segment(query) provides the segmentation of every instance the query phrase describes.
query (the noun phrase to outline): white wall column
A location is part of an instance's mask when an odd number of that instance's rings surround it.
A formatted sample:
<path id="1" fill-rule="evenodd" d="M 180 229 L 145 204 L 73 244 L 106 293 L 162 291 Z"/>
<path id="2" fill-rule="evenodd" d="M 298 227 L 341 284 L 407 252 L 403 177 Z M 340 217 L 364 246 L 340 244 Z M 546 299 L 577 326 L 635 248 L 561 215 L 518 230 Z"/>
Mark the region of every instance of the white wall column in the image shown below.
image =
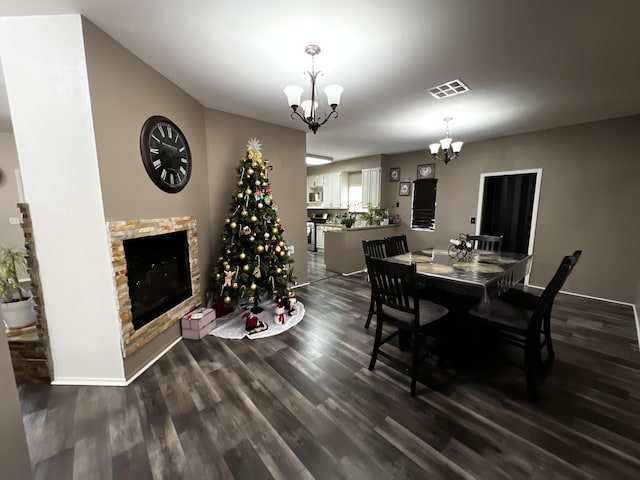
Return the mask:
<path id="1" fill-rule="evenodd" d="M 120 343 L 119 321 L 101 190 L 86 66 L 81 17 L 77 15 L 58 16 L 10 17 L 0 18 L 0 48 L 24 189 L 25 200 L 30 206 L 52 352 L 55 383 L 98 384 L 119 384 L 125 380 Z"/>

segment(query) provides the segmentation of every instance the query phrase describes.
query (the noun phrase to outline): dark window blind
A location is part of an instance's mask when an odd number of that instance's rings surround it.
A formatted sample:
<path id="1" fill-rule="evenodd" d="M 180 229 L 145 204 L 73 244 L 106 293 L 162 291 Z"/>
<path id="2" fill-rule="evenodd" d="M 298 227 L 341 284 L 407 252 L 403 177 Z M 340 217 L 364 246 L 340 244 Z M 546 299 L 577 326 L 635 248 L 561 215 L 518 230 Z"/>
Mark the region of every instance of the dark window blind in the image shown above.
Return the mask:
<path id="1" fill-rule="evenodd" d="M 428 179 L 422 179 L 414 181 L 412 211 L 412 221 L 411 225 L 412 229 L 431 230 L 432 232 L 435 228 L 435 212 L 437 184 L 437 179 L 430 178 Z"/>

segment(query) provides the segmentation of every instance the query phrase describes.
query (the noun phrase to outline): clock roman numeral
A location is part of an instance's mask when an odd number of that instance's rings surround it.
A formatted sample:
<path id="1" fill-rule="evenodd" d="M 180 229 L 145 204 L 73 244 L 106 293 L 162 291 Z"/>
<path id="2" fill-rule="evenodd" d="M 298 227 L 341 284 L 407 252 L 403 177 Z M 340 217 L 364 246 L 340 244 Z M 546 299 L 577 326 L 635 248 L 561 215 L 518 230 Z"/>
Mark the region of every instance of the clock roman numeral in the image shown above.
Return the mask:
<path id="1" fill-rule="evenodd" d="M 185 158 L 181 157 L 181 162 L 187 164 L 188 164 L 188 160 Z"/>
<path id="2" fill-rule="evenodd" d="M 162 160 L 158 159 L 153 162 L 153 165 L 156 170 L 160 168 L 161 166 L 161 161 Z"/>
<path id="3" fill-rule="evenodd" d="M 166 136 L 163 130 L 161 125 L 158 125 L 157 129 L 158 129 L 160 133 L 163 138 L 166 137 Z"/>
<path id="4" fill-rule="evenodd" d="M 150 153 L 155 154 L 159 154 L 159 149 L 157 148 L 150 148 Z"/>
<path id="5" fill-rule="evenodd" d="M 179 169 L 182 174 L 186 176 L 187 173 L 184 167 L 182 166 L 180 166 Z"/>
<path id="6" fill-rule="evenodd" d="M 177 151 L 180 153 L 182 153 L 185 149 L 187 147 L 182 146 L 184 147 L 182 147 Z"/>
<path id="7" fill-rule="evenodd" d="M 176 172 L 177 183 L 180 183 L 182 180 L 182 178 L 178 172 Z"/>
<path id="8" fill-rule="evenodd" d="M 159 140 L 156 136 L 152 134 L 151 136 L 157 143 L 161 143 L 160 138 Z"/>
<path id="9" fill-rule="evenodd" d="M 166 169 L 163 169 L 160 176 L 163 181 L 166 180 L 167 174 L 168 173 Z"/>
<path id="10" fill-rule="evenodd" d="M 168 137 L 171 138 L 173 137 L 172 130 L 170 126 L 167 127 L 168 133 Z"/>
<path id="11" fill-rule="evenodd" d="M 174 179 L 174 175 L 173 173 L 169 175 L 169 183 L 173 184 L 175 183 Z"/>

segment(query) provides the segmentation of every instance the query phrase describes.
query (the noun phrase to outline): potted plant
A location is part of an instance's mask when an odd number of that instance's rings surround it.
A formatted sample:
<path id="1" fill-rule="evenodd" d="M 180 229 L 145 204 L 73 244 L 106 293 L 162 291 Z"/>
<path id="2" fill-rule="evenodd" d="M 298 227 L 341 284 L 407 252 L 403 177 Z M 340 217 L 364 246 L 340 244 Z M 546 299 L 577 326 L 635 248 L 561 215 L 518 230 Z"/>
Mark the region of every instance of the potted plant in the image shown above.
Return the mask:
<path id="1" fill-rule="evenodd" d="M 371 205 L 368 205 L 368 212 L 360 215 L 360 219 L 367 221 L 367 225 L 380 225 L 383 220 L 388 219 L 388 215 L 387 211 L 379 207 L 375 207 Z"/>
<path id="2" fill-rule="evenodd" d="M 26 269 L 26 253 L 22 250 L 9 247 L 0 248 L 0 315 L 8 328 L 22 328 L 34 324 L 36 321 L 31 297 L 21 286 L 18 276 L 18 272 Z"/>
<path id="3" fill-rule="evenodd" d="M 351 228 L 355 222 L 355 218 L 354 218 L 350 216 L 346 216 L 348 217 L 343 217 L 340 221 L 341 224 L 345 225 L 346 228 Z"/>

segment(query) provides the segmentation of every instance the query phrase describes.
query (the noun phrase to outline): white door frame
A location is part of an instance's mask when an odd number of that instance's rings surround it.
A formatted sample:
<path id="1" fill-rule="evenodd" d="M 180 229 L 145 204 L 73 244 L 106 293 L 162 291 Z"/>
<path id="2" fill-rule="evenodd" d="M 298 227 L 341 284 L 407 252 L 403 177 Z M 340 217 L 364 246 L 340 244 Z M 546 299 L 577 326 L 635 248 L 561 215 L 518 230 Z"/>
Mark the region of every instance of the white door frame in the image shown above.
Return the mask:
<path id="1" fill-rule="evenodd" d="M 534 244 L 540 193 L 542 177 L 542 167 L 535 169 L 530 169 L 506 171 L 499 172 L 483 173 L 480 176 L 479 192 L 478 197 L 475 235 L 480 234 L 480 229 L 482 218 L 482 213 L 485 179 L 488 177 L 536 173 L 536 179 L 531 225 L 529 235 L 529 242 L 527 251 L 528 255 L 532 255 Z M 529 273 L 524 280 L 525 285 L 529 285 Z"/>

